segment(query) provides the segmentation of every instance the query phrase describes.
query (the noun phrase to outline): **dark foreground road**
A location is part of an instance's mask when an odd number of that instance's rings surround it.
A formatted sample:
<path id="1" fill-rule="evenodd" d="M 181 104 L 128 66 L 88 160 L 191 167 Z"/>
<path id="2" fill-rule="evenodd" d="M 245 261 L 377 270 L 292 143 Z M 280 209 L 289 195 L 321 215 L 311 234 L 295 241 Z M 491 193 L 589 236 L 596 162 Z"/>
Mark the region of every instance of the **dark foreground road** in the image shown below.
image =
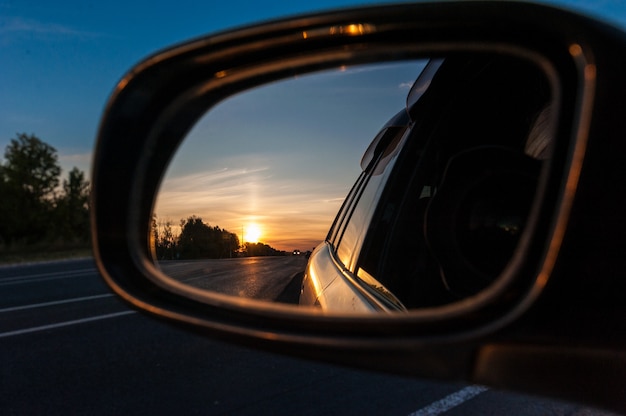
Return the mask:
<path id="1" fill-rule="evenodd" d="M 239 415 L 292 414 L 315 415 L 455 415 L 582 415 L 601 414 L 578 406 L 501 393 L 474 387 L 434 383 L 351 370 L 279 356 L 221 343 L 173 328 L 130 310 L 108 291 L 97 275 L 91 259 L 40 265 L 0 268 L 0 415 L 67 415 L 158 414 Z"/>

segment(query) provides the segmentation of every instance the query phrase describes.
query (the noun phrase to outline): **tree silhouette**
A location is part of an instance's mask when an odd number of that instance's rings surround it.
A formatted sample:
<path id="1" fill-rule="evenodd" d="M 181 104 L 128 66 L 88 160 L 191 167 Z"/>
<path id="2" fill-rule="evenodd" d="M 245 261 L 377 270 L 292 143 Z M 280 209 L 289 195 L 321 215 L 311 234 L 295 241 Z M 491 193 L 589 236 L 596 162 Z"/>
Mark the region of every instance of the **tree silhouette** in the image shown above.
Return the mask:
<path id="1" fill-rule="evenodd" d="M 217 226 L 211 226 L 203 221 L 201 217 L 194 215 L 180 220 L 181 235 L 176 238 L 173 234 L 171 221 L 158 221 L 155 213 L 152 220 L 152 239 L 154 243 L 154 252 L 158 260 L 193 259 L 213 259 L 228 258 L 240 256 L 282 256 L 288 254 L 283 251 L 277 250 L 264 243 L 247 243 L 241 248 L 240 241 L 237 235 Z"/>
<path id="2" fill-rule="evenodd" d="M 53 243 L 58 246 L 78 243 L 82 245 L 89 244 L 90 225 L 89 220 L 89 184 L 85 179 L 84 173 L 75 167 L 69 172 L 68 179 L 59 187 L 61 170 L 56 149 L 35 136 L 21 133 L 5 148 L 4 159 L 0 165 L 0 248 L 15 246 L 20 247 L 32 244 L 48 244 Z"/>
<path id="3" fill-rule="evenodd" d="M 59 183 L 59 177 L 61 170 L 55 148 L 45 143 L 35 136 L 22 133 L 17 135 L 17 139 L 12 139 L 5 150 L 4 159 L 0 172 L 0 189 L 2 196 L 0 207 L 0 241 L 9 244 L 17 242 L 32 243 L 44 239 L 51 230 L 51 214 L 54 207 L 55 190 Z"/>
<path id="4" fill-rule="evenodd" d="M 57 200 L 57 212 L 59 231 L 66 241 L 77 241 L 88 242 L 90 234 L 89 209 L 89 195 L 90 191 L 89 182 L 86 181 L 84 173 L 75 167 L 69 173 L 68 180 L 63 180 L 63 193 Z"/>
<path id="5" fill-rule="evenodd" d="M 178 250 L 181 259 L 214 258 L 223 258 L 232 257 L 234 252 L 239 246 L 239 241 L 237 235 L 221 229 L 217 226 L 212 227 L 204 223 L 200 217 L 193 215 L 184 220 L 181 220 L 181 234 L 178 241 Z"/>
<path id="6" fill-rule="evenodd" d="M 159 260 L 170 260 L 178 258 L 179 255 L 177 251 L 178 245 L 173 233 L 171 221 L 157 221 L 157 217 L 154 213 L 152 224 L 152 234 L 154 243 L 156 258 Z"/>
<path id="7" fill-rule="evenodd" d="M 286 252 L 274 249 L 274 248 L 264 243 L 258 242 L 260 243 L 255 243 L 245 242 L 245 249 L 246 255 L 251 257 L 262 256 L 279 256 L 286 255 Z"/>

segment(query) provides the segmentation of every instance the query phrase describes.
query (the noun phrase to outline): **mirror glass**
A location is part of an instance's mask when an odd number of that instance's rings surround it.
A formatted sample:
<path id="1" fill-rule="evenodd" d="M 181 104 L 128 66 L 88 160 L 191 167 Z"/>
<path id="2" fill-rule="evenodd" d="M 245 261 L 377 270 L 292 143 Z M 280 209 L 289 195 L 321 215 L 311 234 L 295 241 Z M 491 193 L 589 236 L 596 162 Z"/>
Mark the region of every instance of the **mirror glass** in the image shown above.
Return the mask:
<path id="1" fill-rule="evenodd" d="M 542 161 L 549 152 L 549 122 L 537 128 L 540 119 L 551 120 L 549 87 L 542 74 L 528 73 L 527 64 L 496 62 L 491 69 L 480 68 L 492 58 L 475 61 L 458 58 L 381 63 L 342 68 L 294 77 L 241 93 L 218 104 L 195 125 L 170 164 L 155 203 L 152 226 L 155 260 L 166 275 L 190 287 L 239 297 L 319 308 L 326 312 L 395 311 L 445 304 L 469 296 L 487 287 L 509 263 L 529 214 Z M 494 90 L 486 90 L 483 72 L 506 75 L 490 82 Z M 503 167 L 505 174 L 490 176 L 487 172 Z M 526 66 L 515 73 L 509 66 Z M 460 197 L 457 188 L 467 188 Z M 536 90 L 529 95 L 530 83 Z M 528 140 L 533 133 L 540 138 Z"/>

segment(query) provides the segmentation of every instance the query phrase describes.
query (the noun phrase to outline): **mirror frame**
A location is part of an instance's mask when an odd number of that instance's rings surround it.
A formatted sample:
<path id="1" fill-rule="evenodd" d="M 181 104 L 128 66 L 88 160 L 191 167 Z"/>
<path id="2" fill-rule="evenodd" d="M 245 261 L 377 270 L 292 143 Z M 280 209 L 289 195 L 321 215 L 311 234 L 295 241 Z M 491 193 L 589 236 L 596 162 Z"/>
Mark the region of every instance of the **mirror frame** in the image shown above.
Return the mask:
<path id="1" fill-rule="evenodd" d="M 489 374 L 476 371 L 497 357 L 476 347 L 529 310 L 551 277 L 564 236 L 586 146 L 595 88 L 594 58 L 587 44 L 592 43 L 580 26 L 592 26 L 587 20 L 550 7 L 519 3 L 473 2 L 389 5 L 336 11 L 277 21 L 207 36 L 163 51 L 145 59 L 122 78 L 110 97 L 99 130 L 92 175 L 92 224 L 95 259 L 102 276 L 115 292 L 137 309 L 201 333 L 255 347 L 338 363 L 415 375 L 489 382 Z M 290 76 L 340 66 L 440 56 L 471 51 L 509 54 L 531 61 L 544 70 L 552 84 L 559 109 L 554 154 L 542 176 L 540 190 L 533 209 L 534 232 L 528 233 L 507 278 L 481 299 L 470 298 L 451 307 L 428 308 L 401 315 L 331 316 L 301 312 L 292 307 L 262 303 L 215 294 L 196 295 L 169 284 L 153 261 L 149 241 L 149 225 L 156 194 L 169 161 L 191 127 L 211 107 L 235 93 Z"/>

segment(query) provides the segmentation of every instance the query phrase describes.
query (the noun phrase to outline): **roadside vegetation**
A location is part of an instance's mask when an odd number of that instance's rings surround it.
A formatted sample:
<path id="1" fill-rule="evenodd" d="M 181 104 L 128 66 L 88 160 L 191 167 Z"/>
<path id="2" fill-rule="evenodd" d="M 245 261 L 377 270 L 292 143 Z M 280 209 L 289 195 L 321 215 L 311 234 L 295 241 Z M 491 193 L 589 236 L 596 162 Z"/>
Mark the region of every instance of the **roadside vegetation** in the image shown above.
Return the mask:
<path id="1" fill-rule="evenodd" d="M 61 178 L 61 170 L 56 149 L 33 134 L 19 133 L 5 148 L 4 157 L 0 164 L 0 263 L 43 260 L 90 255 L 89 195 L 90 187 L 84 173 L 76 167 L 69 171 L 66 178 Z"/>
<path id="2" fill-rule="evenodd" d="M 185 219 L 180 219 L 180 235 L 175 235 L 171 221 L 159 221 L 155 214 L 152 224 L 152 237 L 154 250 L 158 260 L 209 259 L 262 256 L 279 256 L 288 254 L 283 251 L 277 250 L 268 245 L 261 242 L 255 243 L 247 242 L 241 243 L 236 233 L 230 232 L 217 226 L 212 226 L 206 223 L 198 216 L 192 215 Z"/>
<path id="3" fill-rule="evenodd" d="M 56 149 L 33 134 L 20 133 L 5 147 L 4 158 L 0 162 L 0 264 L 50 260 L 91 256 L 89 211 L 90 185 L 82 171 L 75 167 L 63 179 Z M 153 219 L 152 234 L 156 257 L 162 259 L 225 258 L 247 256 L 286 255 L 283 251 L 277 250 L 264 243 L 241 243 L 236 233 L 204 223 L 202 218 L 192 215 L 185 219 L 180 219 L 180 235 L 174 235 L 171 222 L 158 222 L 155 215 Z"/>

